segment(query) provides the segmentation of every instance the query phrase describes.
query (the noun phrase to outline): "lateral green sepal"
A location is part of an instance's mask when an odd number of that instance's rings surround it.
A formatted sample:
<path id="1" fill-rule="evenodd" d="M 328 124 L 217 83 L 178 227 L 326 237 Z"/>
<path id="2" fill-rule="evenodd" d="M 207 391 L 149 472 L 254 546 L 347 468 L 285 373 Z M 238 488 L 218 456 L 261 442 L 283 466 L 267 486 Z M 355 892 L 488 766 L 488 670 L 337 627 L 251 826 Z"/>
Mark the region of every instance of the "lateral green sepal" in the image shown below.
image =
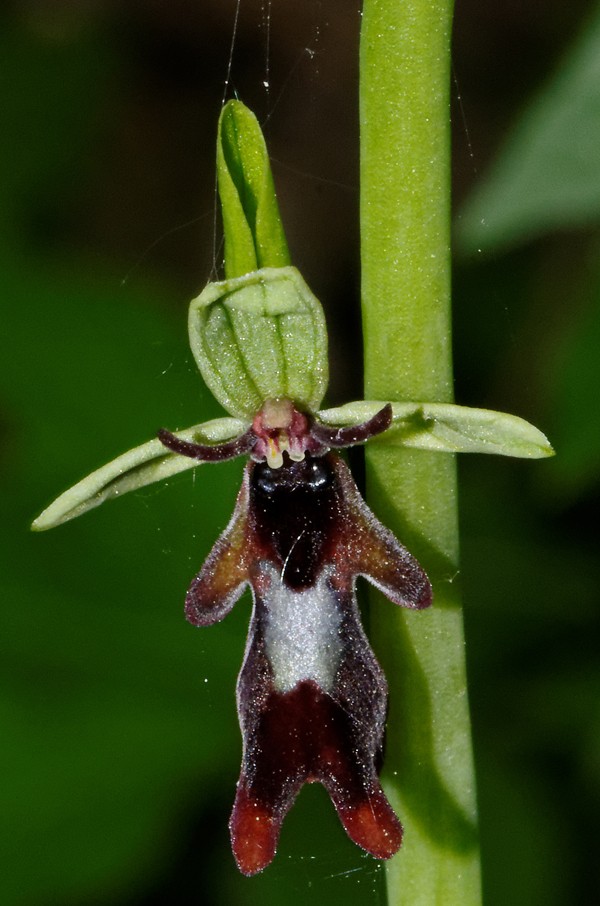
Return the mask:
<path id="1" fill-rule="evenodd" d="M 31 526 L 34 531 L 44 531 L 76 517 L 108 500 L 201 465 L 199 461 L 170 452 L 158 439 L 153 439 L 128 451 L 90 474 L 62 494 L 41 513 Z M 233 418 L 222 418 L 200 424 L 175 433 L 178 437 L 198 443 L 220 443 L 238 436 L 248 428 L 247 423 Z"/>
<path id="2" fill-rule="evenodd" d="M 524 458 L 542 458 L 554 455 L 554 450 L 543 433 L 525 420 L 510 414 L 489 410 L 464 407 L 452 404 L 409 402 L 403 403 L 393 402 L 393 418 L 390 429 L 370 442 L 378 444 L 389 444 L 433 451 L 458 453 L 463 452 L 487 453 Z M 343 426 L 362 423 L 377 413 L 385 403 L 378 401 L 356 401 L 337 408 L 321 411 L 318 415 L 319 419 L 327 424 Z"/>
<path id="3" fill-rule="evenodd" d="M 326 324 L 321 306 L 295 267 L 266 268 L 235 278 L 209 284 L 191 304 L 189 311 L 189 336 L 191 349 L 204 380 L 216 398 L 231 415 L 251 419 L 261 408 L 266 399 L 285 397 L 294 401 L 301 410 L 315 411 L 321 403 L 328 380 Z"/>

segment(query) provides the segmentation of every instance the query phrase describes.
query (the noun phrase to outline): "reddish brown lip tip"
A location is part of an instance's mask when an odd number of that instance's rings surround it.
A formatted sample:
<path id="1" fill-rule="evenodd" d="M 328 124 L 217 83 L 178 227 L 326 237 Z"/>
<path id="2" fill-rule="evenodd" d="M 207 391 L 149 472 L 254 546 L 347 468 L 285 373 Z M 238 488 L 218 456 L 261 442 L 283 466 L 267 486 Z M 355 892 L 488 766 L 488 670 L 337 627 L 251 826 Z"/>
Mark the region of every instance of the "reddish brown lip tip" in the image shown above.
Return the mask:
<path id="1" fill-rule="evenodd" d="M 270 811 L 255 800 L 251 799 L 245 791 L 239 789 L 230 823 L 230 829 L 233 854 L 239 869 L 244 875 L 249 876 L 257 874 L 270 864 L 275 855 L 280 826 Z"/>
<path id="2" fill-rule="evenodd" d="M 348 835 L 354 842 L 377 859 L 385 860 L 391 858 L 401 847 L 403 835 L 403 829 L 382 791 L 380 789 L 355 807 L 338 809 L 339 816 Z"/>

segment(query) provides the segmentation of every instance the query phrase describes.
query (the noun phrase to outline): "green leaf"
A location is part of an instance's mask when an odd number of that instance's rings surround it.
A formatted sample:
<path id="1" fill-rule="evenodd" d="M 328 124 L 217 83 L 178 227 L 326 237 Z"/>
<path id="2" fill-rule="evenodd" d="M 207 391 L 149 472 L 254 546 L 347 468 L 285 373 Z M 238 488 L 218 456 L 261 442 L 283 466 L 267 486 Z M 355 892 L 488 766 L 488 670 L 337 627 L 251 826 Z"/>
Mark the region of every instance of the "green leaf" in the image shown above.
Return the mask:
<path id="1" fill-rule="evenodd" d="M 191 348 L 204 380 L 214 395 L 230 414 L 251 419 L 268 398 L 289 397 L 302 409 L 313 411 L 320 405 L 327 385 L 327 332 L 321 305 L 294 267 L 263 269 L 237 278 L 209 284 L 197 299 L 192 301 L 189 312 L 189 334 Z"/>
<path id="2" fill-rule="evenodd" d="M 456 226 L 457 243 L 460 250 L 470 255 L 478 250 L 489 250 L 524 241 L 557 228 L 578 227 L 600 220 L 600 9 L 598 9 L 561 67 L 525 111 L 488 176 L 469 199 L 460 214 Z"/>
<path id="3" fill-rule="evenodd" d="M 42 512 L 32 524 L 33 531 L 44 531 L 74 518 L 110 499 L 141 488 L 202 464 L 200 461 L 168 451 L 158 439 L 154 439 L 125 453 L 93 472 L 61 495 Z M 228 440 L 243 433 L 247 425 L 235 419 L 224 417 L 177 432 L 178 437 L 198 443 L 214 443 Z"/>
<path id="4" fill-rule="evenodd" d="M 497 411 L 471 408 L 451 404 L 411 403 L 393 403 L 393 420 L 390 429 L 371 442 L 441 452 L 464 452 L 487 453 L 524 458 L 541 458 L 553 455 L 554 451 L 546 437 L 538 429 L 519 417 Z M 367 420 L 382 408 L 384 402 L 358 401 L 333 409 L 325 410 L 319 413 L 319 419 L 328 424 L 342 425 L 357 424 Z"/>
<path id="5" fill-rule="evenodd" d="M 228 278 L 238 277 L 264 267 L 285 267 L 291 263 L 279 212 L 266 145 L 258 121 L 252 112 L 240 102 L 233 100 L 224 106 L 219 120 L 217 150 L 217 172 L 225 238 L 225 273 Z"/>

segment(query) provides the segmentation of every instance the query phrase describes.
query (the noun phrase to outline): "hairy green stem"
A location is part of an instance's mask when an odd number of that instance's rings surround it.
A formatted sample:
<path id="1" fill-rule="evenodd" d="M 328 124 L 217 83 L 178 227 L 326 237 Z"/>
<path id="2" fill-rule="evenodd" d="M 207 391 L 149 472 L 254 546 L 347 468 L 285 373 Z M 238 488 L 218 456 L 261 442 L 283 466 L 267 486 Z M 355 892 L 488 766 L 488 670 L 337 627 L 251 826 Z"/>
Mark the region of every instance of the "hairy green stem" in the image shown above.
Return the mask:
<path id="1" fill-rule="evenodd" d="M 361 46 L 361 244 L 366 399 L 452 401 L 450 278 L 450 206 L 449 77 L 452 0 L 364 0 Z M 391 691 L 384 784 L 405 828 L 405 841 L 399 854 L 389 864 L 387 875 L 389 906 L 475 906 L 481 902 L 474 779 L 465 671 L 463 629 L 458 586 L 458 535 L 455 462 L 452 455 L 379 446 L 367 451 L 368 494 L 374 509 L 422 562 L 434 585 L 434 606 L 421 614 L 396 610 L 374 594 L 371 612 L 372 638 L 387 675 Z"/>

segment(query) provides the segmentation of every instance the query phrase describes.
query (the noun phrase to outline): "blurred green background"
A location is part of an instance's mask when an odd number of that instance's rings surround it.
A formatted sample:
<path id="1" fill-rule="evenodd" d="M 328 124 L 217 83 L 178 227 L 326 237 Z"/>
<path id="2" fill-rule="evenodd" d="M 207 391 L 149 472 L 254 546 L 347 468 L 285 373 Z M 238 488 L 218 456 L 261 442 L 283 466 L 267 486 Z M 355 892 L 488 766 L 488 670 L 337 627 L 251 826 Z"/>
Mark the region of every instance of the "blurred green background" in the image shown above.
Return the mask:
<path id="1" fill-rule="evenodd" d="M 215 238 L 213 141 L 230 61 L 230 89 L 255 110 L 265 127 L 293 259 L 325 306 L 331 328 L 332 404 L 360 396 L 357 77 L 359 9 L 339 0 L 310 0 L 303 4 L 242 0 L 234 43 L 235 2 L 15 2 L 0 12 L 2 138 L 0 142 L 0 276 L 4 349 L 0 371 L 1 544 L 0 901 L 4 906 L 149 906 L 153 904 L 382 904 L 381 867 L 347 842 L 322 788 L 305 788 L 284 829 L 278 858 L 263 876 L 248 881 L 236 873 L 226 827 L 241 756 L 233 689 L 243 653 L 249 601 L 211 631 L 193 630 L 182 617 L 184 591 L 232 510 L 242 463 L 205 467 L 102 508 L 46 535 L 30 535 L 27 524 L 56 494 L 94 468 L 166 426 L 173 430 L 218 414 L 194 369 L 184 329 L 188 302 L 210 278 L 221 251 Z M 600 425 L 600 11 L 595 3 L 463 3 L 456 10 L 453 95 L 456 222 L 455 340 L 457 397 L 461 403 L 512 411 L 534 422 L 551 437 L 559 457 L 543 464 L 465 456 L 460 460 L 463 579 L 487 906 L 585 906 L 599 901 L 600 711 L 599 529 Z"/>

